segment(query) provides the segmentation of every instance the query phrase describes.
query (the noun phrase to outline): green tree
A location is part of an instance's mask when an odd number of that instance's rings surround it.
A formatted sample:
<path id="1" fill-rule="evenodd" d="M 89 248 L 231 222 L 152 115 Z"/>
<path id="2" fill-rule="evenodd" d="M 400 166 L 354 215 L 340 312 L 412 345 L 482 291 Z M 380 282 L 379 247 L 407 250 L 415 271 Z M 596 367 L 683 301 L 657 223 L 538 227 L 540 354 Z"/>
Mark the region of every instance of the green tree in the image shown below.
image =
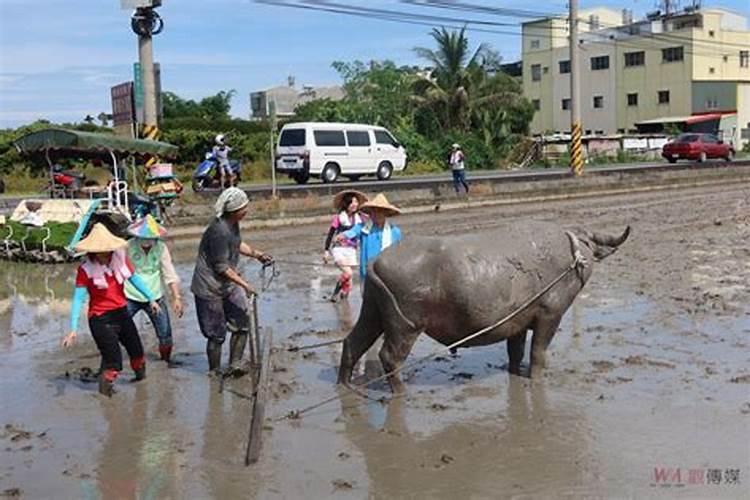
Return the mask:
<path id="1" fill-rule="evenodd" d="M 205 119 L 229 119 L 229 112 L 231 108 L 231 101 L 236 93 L 236 90 L 221 91 L 214 95 L 206 97 L 197 102 L 195 100 L 185 99 L 172 92 L 162 92 L 163 114 L 165 119 L 177 119 L 189 117 L 195 117 Z"/>
<path id="2" fill-rule="evenodd" d="M 471 55 L 469 48 L 469 41 L 465 33 L 465 28 L 458 31 L 449 31 L 444 28 L 433 28 L 431 35 L 437 46 L 436 50 L 417 46 L 414 50 L 417 55 L 430 63 L 432 67 L 429 75 L 424 75 L 415 82 L 416 100 L 417 104 L 432 115 L 435 125 L 442 131 L 453 129 L 468 130 L 471 124 L 470 117 L 471 99 L 483 83 L 487 73 L 484 62 L 490 58 L 493 66 L 496 62 L 496 53 L 492 52 L 486 44 L 480 44 Z"/>

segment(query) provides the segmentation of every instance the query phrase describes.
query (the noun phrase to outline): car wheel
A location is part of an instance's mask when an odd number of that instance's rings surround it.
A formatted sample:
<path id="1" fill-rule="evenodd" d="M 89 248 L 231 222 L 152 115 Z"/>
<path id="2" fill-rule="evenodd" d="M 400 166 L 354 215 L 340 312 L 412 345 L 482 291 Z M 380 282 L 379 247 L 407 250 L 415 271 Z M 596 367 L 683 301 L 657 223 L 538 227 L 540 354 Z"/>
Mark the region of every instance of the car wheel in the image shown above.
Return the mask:
<path id="1" fill-rule="evenodd" d="M 734 151 L 730 150 L 729 150 L 725 159 L 728 162 L 732 162 L 734 159 L 735 154 Z"/>
<path id="2" fill-rule="evenodd" d="M 699 156 L 698 161 L 699 163 L 703 163 L 707 160 L 707 156 L 706 152 L 702 151 Z"/>
<path id="3" fill-rule="evenodd" d="M 334 163 L 329 163 L 325 165 L 325 166 L 321 174 L 321 178 L 324 183 L 331 183 L 335 182 L 338 177 L 339 173 L 339 167 Z"/>
<path id="4" fill-rule="evenodd" d="M 310 177 L 308 173 L 296 173 L 298 174 L 294 174 L 293 178 L 297 184 L 301 185 L 305 184 L 309 181 L 309 177 Z"/>
<path id="5" fill-rule="evenodd" d="M 392 166 L 389 162 L 385 161 L 379 164 L 377 171 L 377 178 L 382 181 L 383 180 L 387 180 L 391 177 L 393 170 Z"/>

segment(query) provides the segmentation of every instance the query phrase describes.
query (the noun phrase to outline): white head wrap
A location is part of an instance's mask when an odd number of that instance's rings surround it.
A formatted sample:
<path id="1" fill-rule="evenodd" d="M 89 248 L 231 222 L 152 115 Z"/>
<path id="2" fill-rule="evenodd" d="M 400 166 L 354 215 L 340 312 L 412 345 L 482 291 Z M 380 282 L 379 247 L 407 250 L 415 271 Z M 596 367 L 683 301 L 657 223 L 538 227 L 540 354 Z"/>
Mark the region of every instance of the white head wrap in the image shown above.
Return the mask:
<path id="1" fill-rule="evenodd" d="M 243 208 L 249 203 L 248 197 L 244 191 L 236 187 L 230 187 L 222 192 L 215 203 L 216 218 L 222 217 L 226 212 L 234 212 Z"/>

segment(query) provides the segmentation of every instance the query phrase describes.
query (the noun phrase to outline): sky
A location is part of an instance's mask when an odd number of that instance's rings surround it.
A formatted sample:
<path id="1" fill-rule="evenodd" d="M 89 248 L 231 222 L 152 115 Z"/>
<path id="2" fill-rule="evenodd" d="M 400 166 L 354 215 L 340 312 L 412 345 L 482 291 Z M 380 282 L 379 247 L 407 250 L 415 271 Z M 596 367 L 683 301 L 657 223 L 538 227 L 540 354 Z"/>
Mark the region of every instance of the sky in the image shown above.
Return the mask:
<path id="1" fill-rule="evenodd" d="M 253 0 L 164 0 L 158 11 L 166 23 L 163 32 L 154 37 L 154 57 L 162 66 L 162 88 L 186 98 L 199 99 L 222 90 L 236 89 L 237 94 L 233 100 L 232 116 L 249 118 L 249 92 L 285 83 L 288 75 L 293 75 L 298 86 L 340 84 L 340 78 L 331 66 L 332 61 L 375 60 L 390 59 L 399 64 L 420 64 L 412 49 L 417 46 L 431 47 L 430 26 L 398 23 L 377 19 L 267 5 Z M 120 9 L 120 0 L 0 0 L 0 127 L 13 127 L 42 118 L 57 122 L 79 122 L 88 114 L 95 116 L 104 111 L 111 113 L 110 86 L 132 79 L 132 64 L 137 61 L 137 38 L 130 28 L 130 11 Z M 472 48 L 484 41 L 494 47 L 507 63 L 520 59 L 520 18 L 490 17 L 431 8 L 397 0 L 328 0 L 332 3 L 416 12 L 429 15 L 479 19 L 511 23 L 515 26 L 489 28 L 511 34 L 468 32 Z M 532 5 L 527 1 L 461 0 L 475 4 L 530 10 L 547 13 L 563 13 L 567 8 L 564 0 L 538 1 Z M 580 7 L 606 6 L 632 9 L 637 17 L 655 8 L 656 0 L 580 0 Z M 704 6 L 729 8 L 750 17 L 750 0 L 704 1 Z"/>

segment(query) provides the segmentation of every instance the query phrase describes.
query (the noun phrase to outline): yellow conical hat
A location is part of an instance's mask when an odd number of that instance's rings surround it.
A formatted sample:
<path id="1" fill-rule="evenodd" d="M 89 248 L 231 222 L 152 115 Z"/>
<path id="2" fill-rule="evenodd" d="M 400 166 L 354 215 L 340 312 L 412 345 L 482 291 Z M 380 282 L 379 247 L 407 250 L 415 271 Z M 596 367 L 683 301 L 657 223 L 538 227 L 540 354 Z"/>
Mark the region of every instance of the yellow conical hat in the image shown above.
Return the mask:
<path id="1" fill-rule="evenodd" d="M 87 236 L 75 245 L 75 250 L 79 252 L 92 253 L 99 253 L 115 251 L 127 245 L 126 240 L 116 237 L 101 223 L 96 223 Z"/>

